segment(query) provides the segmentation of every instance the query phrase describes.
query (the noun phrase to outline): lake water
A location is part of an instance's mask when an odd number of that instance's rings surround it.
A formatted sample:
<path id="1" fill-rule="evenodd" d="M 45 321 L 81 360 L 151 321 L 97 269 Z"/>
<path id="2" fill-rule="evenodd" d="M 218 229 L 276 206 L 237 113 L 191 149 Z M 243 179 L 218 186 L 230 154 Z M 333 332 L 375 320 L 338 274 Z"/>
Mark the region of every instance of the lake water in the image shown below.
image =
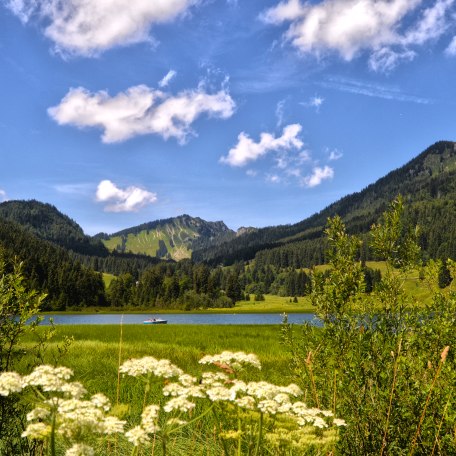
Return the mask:
<path id="1" fill-rule="evenodd" d="M 152 316 L 166 320 L 170 324 L 187 325 L 185 324 L 206 325 L 262 325 L 281 324 L 283 319 L 283 314 L 222 314 L 186 313 L 184 314 L 158 314 Z M 151 314 L 120 314 L 56 314 L 54 315 L 48 314 L 44 316 L 44 320 L 42 324 L 49 324 L 49 318 L 53 319 L 54 324 L 59 325 L 88 325 L 121 324 L 143 324 L 143 320 L 151 319 Z M 287 320 L 291 323 L 313 322 L 318 324 L 314 314 L 290 313 Z"/>

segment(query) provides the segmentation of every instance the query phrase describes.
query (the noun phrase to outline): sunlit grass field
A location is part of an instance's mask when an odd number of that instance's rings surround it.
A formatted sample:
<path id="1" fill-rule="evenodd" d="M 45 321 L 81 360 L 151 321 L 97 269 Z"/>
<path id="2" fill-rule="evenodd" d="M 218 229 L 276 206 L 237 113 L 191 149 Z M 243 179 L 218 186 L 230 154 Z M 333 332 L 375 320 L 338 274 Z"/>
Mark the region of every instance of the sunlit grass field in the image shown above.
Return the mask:
<path id="1" fill-rule="evenodd" d="M 280 325 L 226 325 L 218 326 L 194 325 L 154 326 L 132 325 L 74 325 L 62 326 L 58 325 L 56 336 L 52 339 L 46 353 L 44 362 L 64 365 L 74 370 L 76 379 L 84 384 L 91 393 L 104 392 L 113 400 L 116 398 L 119 355 L 122 362 L 128 359 L 149 356 L 168 359 L 185 371 L 194 375 L 200 375 L 201 368 L 197 361 L 207 354 L 214 354 L 226 350 L 252 352 L 258 355 L 263 367 L 261 371 L 249 371 L 246 380 L 265 380 L 280 384 L 288 384 L 293 380 L 289 364 L 289 357 L 280 339 Z M 74 338 L 67 353 L 59 358 L 59 350 L 65 337 Z M 31 337 L 24 342 L 23 348 L 27 351 L 35 342 Z M 25 372 L 28 361 L 25 357 L 22 368 Z M 122 394 L 132 394 L 125 390 Z"/>

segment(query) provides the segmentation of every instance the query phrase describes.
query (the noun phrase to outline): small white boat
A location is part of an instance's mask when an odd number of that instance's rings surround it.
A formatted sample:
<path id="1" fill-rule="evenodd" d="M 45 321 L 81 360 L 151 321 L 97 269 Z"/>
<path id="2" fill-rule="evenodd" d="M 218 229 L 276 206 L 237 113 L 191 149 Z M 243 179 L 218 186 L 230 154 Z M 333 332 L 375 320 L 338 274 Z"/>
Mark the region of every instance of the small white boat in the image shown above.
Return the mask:
<path id="1" fill-rule="evenodd" d="M 167 324 L 167 320 L 166 320 L 159 318 L 149 318 L 151 319 L 144 320 L 143 323 L 146 324 Z"/>

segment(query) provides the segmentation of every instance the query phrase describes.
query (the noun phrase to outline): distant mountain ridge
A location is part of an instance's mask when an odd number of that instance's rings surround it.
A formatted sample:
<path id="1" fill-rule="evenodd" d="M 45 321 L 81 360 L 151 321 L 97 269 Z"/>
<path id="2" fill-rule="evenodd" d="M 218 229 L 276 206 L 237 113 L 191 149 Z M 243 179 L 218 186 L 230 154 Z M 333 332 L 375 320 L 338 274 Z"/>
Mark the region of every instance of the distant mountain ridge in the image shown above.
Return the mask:
<path id="1" fill-rule="evenodd" d="M 422 228 L 420 242 L 426 255 L 432 257 L 456 257 L 456 142 L 440 140 L 403 166 L 389 173 L 361 191 L 348 195 L 333 203 L 321 211 L 302 221 L 292 225 L 272 226 L 245 233 L 235 239 L 194 252 L 192 258 L 196 261 L 204 261 L 216 264 L 230 264 L 236 261 L 246 261 L 256 258 L 283 267 L 299 267 L 325 261 L 322 241 L 323 231 L 328 218 L 337 214 L 343 218 L 349 232 L 357 234 L 367 233 L 372 224 L 376 222 L 394 198 L 401 193 L 406 201 L 406 217 L 411 224 L 418 224 Z"/>
<path id="2" fill-rule="evenodd" d="M 223 221 L 209 222 L 197 217 L 192 217 L 185 214 L 180 216 L 146 223 L 119 231 L 110 235 L 103 233 L 96 234 L 95 238 L 100 239 L 110 251 L 125 252 L 147 255 L 158 258 L 179 260 L 191 257 L 192 250 L 206 248 L 210 245 L 228 240 L 235 237 L 235 232 L 228 228 Z"/>

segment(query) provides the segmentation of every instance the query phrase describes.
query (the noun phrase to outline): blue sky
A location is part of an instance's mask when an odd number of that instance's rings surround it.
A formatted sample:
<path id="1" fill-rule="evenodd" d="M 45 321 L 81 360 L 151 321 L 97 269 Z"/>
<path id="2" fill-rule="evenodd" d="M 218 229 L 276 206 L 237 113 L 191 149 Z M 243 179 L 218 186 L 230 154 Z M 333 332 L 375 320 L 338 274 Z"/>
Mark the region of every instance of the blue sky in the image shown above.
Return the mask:
<path id="1" fill-rule="evenodd" d="M 79 223 L 88 234 L 114 231 L 149 221 L 187 213 L 208 220 L 223 220 L 231 228 L 293 223 L 306 218 L 342 196 L 360 190 L 388 172 L 400 166 L 438 140 L 455 140 L 456 0 L 179 0 L 0 0 L 0 200 L 35 199 L 52 204 Z"/>

